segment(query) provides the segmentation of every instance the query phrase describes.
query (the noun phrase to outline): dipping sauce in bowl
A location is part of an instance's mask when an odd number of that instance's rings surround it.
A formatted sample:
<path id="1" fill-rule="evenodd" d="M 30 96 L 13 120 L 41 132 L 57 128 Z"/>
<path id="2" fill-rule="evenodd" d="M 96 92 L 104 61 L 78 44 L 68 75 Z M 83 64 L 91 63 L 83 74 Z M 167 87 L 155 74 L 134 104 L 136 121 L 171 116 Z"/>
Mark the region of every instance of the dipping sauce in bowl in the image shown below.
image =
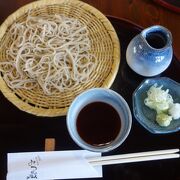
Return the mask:
<path id="1" fill-rule="evenodd" d="M 98 152 L 106 152 L 114 149 L 121 145 L 125 140 L 130 132 L 132 120 L 131 113 L 128 105 L 121 95 L 112 90 L 103 88 L 94 88 L 84 92 L 75 98 L 68 111 L 67 118 L 67 127 L 70 135 L 74 141 L 76 143 L 82 148 L 88 150 Z"/>
<path id="2" fill-rule="evenodd" d="M 115 140 L 118 135 L 120 131 L 121 126 L 121 122 L 120 117 L 117 111 L 110 105 L 106 103 L 102 102 L 94 102 L 85 106 L 80 112 L 77 118 L 77 130 L 81 138 L 86 142 L 91 145 L 96 146 L 104 146 L 109 144 L 114 140 Z"/>

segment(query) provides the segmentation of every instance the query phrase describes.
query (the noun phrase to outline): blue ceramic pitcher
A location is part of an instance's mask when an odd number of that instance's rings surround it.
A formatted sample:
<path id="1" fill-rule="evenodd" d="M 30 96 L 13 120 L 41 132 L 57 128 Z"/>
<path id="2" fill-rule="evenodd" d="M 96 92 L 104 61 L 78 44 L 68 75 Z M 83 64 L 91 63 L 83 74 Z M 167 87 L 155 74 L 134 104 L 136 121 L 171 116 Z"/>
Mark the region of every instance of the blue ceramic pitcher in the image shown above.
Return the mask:
<path id="1" fill-rule="evenodd" d="M 147 76 L 148 77 L 157 75 L 164 71 L 170 65 L 172 58 L 173 54 L 172 43 L 172 37 L 171 32 L 166 28 L 162 26 L 156 25 L 145 29 L 139 34 L 132 39 L 127 48 L 126 55 L 127 62 L 131 69 L 135 71 L 137 73 L 143 76 Z"/>

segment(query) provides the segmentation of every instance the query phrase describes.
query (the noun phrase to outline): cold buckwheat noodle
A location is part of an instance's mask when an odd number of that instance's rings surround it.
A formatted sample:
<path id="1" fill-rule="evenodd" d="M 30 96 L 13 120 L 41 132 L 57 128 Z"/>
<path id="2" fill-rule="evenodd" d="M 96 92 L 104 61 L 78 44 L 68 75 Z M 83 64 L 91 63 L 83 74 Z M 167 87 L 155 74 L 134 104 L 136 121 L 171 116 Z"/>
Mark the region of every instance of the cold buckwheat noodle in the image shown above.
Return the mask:
<path id="1" fill-rule="evenodd" d="M 96 65 L 96 57 L 90 52 L 91 46 L 87 27 L 76 19 L 67 17 L 63 15 L 48 15 L 34 16 L 29 12 L 25 21 L 13 24 L 9 31 L 10 43 L 7 44 L 6 57 L 8 60 L 0 62 L 0 71 L 3 72 L 3 77 L 8 86 L 13 89 L 32 89 L 40 86 L 45 94 L 50 95 L 67 90 L 72 90 L 72 88 L 80 83 L 85 83 L 90 80 L 90 76 Z"/>

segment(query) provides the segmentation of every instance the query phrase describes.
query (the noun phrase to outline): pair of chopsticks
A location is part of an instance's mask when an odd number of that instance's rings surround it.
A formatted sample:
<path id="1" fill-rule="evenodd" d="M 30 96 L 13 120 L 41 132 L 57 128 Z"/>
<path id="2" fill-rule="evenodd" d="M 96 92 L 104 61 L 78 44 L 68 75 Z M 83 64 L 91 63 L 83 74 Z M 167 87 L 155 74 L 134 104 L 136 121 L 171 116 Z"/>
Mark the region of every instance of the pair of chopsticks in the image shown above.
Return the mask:
<path id="1" fill-rule="evenodd" d="M 162 150 L 154 151 L 143 152 L 133 153 L 118 155 L 106 156 L 91 158 L 88 159 L 89 163 L 94 166 L 103 165 L 121 164 L 122 163 L 140 162 L 145 161 L 160 160 L 165 159 L 180 158 L 180 154 L 179 153 L 180 149 L 170 149 L 166 150 Z"/>

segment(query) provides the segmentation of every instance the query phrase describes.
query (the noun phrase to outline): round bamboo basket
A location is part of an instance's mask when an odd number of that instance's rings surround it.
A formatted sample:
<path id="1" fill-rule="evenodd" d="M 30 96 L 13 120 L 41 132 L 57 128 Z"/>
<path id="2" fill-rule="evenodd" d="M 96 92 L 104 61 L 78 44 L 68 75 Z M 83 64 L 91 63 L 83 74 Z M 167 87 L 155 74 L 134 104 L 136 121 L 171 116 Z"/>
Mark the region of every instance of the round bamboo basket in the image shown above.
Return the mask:
<path id="1" fill-rule="evenodd" d="M 27 16 L 29 10 L 38 16 L 44 13 L 51 14 L 63 14 L 68 17 L 72 17 L 78 19 L 82 23 L 86 25 L 89 31 L 89 36 L 91 43 L 91 50 L 93 54 L 97 57 L 98 62 L 96 67 L 90 76 L 90 82 L 83 84 L 78 84 L 73 90 L 69 91 L 60 92 L 55 95 L 46 96 L 41 88 L 36 88 L 31 90 L 19 89 L 12 89 L 8 87 L 3 78 L 3 74 L 1 71 L 0 80 L 0 89 L 5 97 L 17 107 L 21 110 L 38 116 L 45 116 L 50 117 L 66 115 L 68 109 L 71 103 L 77 95 L 88 89 L 98 87 L 110 88 L 117 74 L 120 62 L 120 45 L 119 40 L 115 31 L 113 27 L 107 18 L 99 11 L 93 7 L 83 2 L 76 0 L 41 0 L 26 5 L 22 7 L 8 17 L 0 27 L 0 61 L 6 60 L 6 53 L 5 49 L 8 37 L 7 32 L 12 24 L 16 22 L 22 22 Z"/>

